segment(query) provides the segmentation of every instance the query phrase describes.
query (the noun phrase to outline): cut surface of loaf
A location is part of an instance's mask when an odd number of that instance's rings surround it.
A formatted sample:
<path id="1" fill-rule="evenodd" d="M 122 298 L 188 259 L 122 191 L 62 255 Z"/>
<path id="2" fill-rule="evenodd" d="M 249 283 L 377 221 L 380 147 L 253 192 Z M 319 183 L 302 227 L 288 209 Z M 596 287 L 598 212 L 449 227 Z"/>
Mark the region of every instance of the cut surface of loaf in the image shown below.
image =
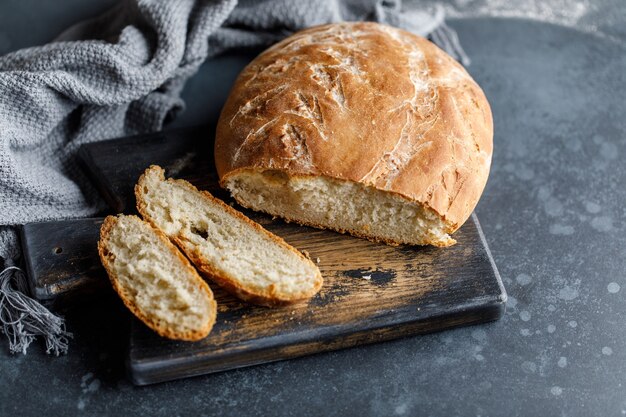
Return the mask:
<path id="1" fill-rule="evenodd" d="M 170 241 L 167 237 L 147 223 L 136 216 L 119 215 L 107 217 L 102 225 L 98 245 L 99 255 L 115 290 L 129 309 L 144 323 L 162 336 L 173 339 L 193 341 L 201 339 L 207 336 L 215 322 L 217 306 L 211 290 L 190 263 Z"/>
<path id="2" fill-rule="evenodd" d="M 371 22 L 342 22 L 305 29 L 286 38 L 260 54 L 239 75 L 224 106 L 216 129 L 215 160 L 220 182 L 242 205 L 306 224 L 347 231 L 356 235 L 390 243 L 431 244 L 444 247 L 455 242 L 450 236 L 469 218 L 481 195 L 489 175 L 493 143 L 493 122 L 489 104 L 481 89 L 461 65 L 428 40 L 397 28 Z M 280 171 L 287 180 L 280 186 L 266 179 Z M 382 219 L 387 214 L 399 217 Z M 307 208 L 299 204 L 307 200 Z"/>
<path id="3" fill-rule="evenodd" d="M 259 171 L 245 170 L 229 176 L 224 185 L 243 206 L 307 225 L 343 232 L 390 244 L 401 244 L 447 246 L 456 243 L 446 231 L 448 227 L 437 214 L 396 194 L 385 192 L 358 183 L 317 176 L 290 176 L 280 171 Z"/>
<path id="4" fill-rule="evenodd" d="M 245 216 L 208 193 L 197 190 L 194 186 L 183 180 L 165 179 L 163 169 L 153 165 L 145 171 L 135 188 L 138 209 L 144 218 L 161 230 L 177 244 L 203 273 L 225 288 L 244 300 L 267 306 L 290 303 L 311 297 L 320 290 L 323 281 L 319 269 L 301 253 Z"/>

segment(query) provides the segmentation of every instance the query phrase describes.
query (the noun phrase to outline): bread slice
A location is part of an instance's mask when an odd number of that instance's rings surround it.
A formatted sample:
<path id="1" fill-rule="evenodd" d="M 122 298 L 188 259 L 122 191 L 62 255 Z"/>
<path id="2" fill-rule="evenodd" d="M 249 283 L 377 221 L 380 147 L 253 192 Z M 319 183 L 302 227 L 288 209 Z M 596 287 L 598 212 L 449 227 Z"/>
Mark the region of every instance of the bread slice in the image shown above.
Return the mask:
<path id="1" fill-rule="evenodd" d="M 202 273 L 243 300 L 266 306 L 286 304 L 312 297 L 321 288 L 323 280 L 319 269 L 300 252 L 250 219 L 205 191 L 200 191 L 184 180 L 165 179 L 163 169 L 157 166 L 151 166 L 143 174 L 135 188 L 138 209 L 144 218 L 161 230 L 181 248 Z"/>
<path id="2" fill-rule="evenodd" d="M 194 341 L 206 337 L 215 323 L 217 306 L 211 290 L 190 263 L 164 235 L 136 216 L 119 215 L 106 217 L 101 228 L 98 249 L 101 261 L 107 271 L 113 287 L 129 310 L 149 327 L 162 336 L 172 339 Z"/>

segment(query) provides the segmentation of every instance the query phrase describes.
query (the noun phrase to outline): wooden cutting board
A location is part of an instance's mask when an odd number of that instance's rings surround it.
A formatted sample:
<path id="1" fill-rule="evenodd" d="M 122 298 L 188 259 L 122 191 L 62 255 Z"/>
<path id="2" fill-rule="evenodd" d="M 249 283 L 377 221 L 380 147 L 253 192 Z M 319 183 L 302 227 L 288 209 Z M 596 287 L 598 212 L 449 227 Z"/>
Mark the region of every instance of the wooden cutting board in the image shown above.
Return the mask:
<path id="1" fill-rule="evenodd" d="M 449 248 L 389 246 L 335 233 L 286 223 L 261 214 L 242 209 L 244 213 L 310 256 L 319 266 L 325 281 L 323 288 L 313 299 L 296 305 L 272 309 L 247 305 L 212 285 L 219 305 L 217 323 L 208 338 L 195 343 L 170 341 L 159 337 L 136 319 L 133 323 L 130 338 L 128 369 L 134 383 L 142 385 L 296 357 L 309 354 L 499 319 L 504 311 L 506 294 L 475 215 L 455 234 L 458 244 Z M 228 196 L 218 187 L 212 152 L 212 129 L 202 127 L 85 145 L 80 152 L 86 170 L 115 212 L 134 213 L 133 186 L 142 171 L 151 164 L 162 165 L 170 176 L 185 178 L 201 189 L 206 189 L 230 202 Z M 69 300 L 71 294 L 83 294 L 95 288 L 107 288 L 107 281 L 97 257 L 96 244 L 101 219 L 82 219 L 68 221 L 35 223 L 23 226 L 22 236 L 30 282 L 36 296 L 46 300 Z"/>

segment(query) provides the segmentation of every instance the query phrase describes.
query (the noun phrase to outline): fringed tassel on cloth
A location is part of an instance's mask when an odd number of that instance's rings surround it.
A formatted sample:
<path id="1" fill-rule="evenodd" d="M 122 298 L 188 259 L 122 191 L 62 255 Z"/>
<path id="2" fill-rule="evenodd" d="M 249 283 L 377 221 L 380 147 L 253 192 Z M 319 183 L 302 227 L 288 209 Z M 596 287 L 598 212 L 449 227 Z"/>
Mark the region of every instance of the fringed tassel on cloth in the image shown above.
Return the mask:
<path id="1" fill-rule="evenodd" d="M 16 264 L 16 258 L 19 258 L 19 248 L 15 231 L 7 227 L 0 227 L 0 255 L 4 260 L 4 267 L 0 274 L 0 321 L 2 332 L 8 337 L 10 353 L 26 353 L 29 346 L 37 336 L 44 336 L 46 344 L 46 353 L 58 355 L 67 353 L 68 347 L 68 340 L 73 335 L 66 331 L 64 319 L 55 315 L 35 300 L 27 296 L 29 292 L 25 273 Z"/>

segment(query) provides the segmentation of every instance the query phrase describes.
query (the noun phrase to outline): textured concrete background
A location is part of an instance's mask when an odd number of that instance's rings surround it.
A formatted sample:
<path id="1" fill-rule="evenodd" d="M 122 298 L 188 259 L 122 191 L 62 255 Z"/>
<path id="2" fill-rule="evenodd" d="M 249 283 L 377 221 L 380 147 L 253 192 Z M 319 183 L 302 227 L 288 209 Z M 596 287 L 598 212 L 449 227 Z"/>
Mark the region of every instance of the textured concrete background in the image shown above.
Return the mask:
<path id="1" fill-rule="evenodd" d="M 22 412 L 26 415 L 45 410 L 48 415 L 103 414 L 140 415 L 371 415 L 482 416 L 587 415 L 618 416 L 626 414 L 626 325 L 626 233 L 626 164 L 626 101 L 626 10 L 623 1 L 541 1 L 458 0 L 447 3 L 450 14 L 460 18 L 452 22 L 473 61 L 470 71 L 484 89 L 492 105 L 496 129 L 492 174 L 477 211 L 510 297 L 506 316 L 498 323 L 454 330 L 138 389 L 128 383 L 122 374 L 127 315 L 116 300 L 103 299 L 67 316 L 76 337 L 66 357 L 48 358 L 39 346 L 32 346 L 28 356 L 12 356 L 0 348 L 0 415 Z M 0 3 L 0 53 L 44 42 L 72 22 L 106 8 L 110 1 L 87 2 L 63 0 L 49 3 L 30 1 Z M 206 64 L 185 90 L 189 109 L 175 125 L 189 125 L 214 119 L 238 69 L 245 65 L 245 56 L 228 56 Z"/>

